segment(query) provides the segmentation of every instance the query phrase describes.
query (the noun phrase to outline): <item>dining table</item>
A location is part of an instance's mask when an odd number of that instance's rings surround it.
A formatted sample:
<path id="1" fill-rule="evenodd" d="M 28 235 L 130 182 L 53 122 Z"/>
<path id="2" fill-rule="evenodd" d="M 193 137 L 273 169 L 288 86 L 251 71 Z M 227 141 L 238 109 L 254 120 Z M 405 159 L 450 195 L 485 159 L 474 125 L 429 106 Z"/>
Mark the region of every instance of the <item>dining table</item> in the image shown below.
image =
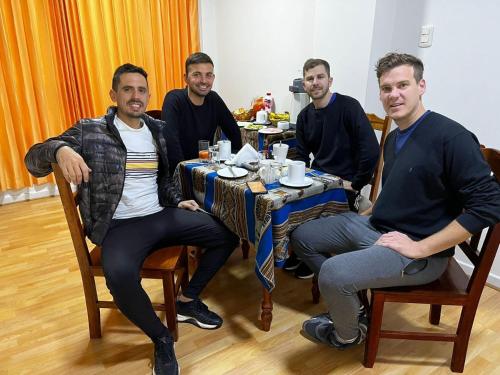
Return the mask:
<path id="1" fill-rule="evenodd" d="M 275 267 L 281 268 L 288 256 L 290 233 L 298 226 L 310 220 L 324 216 L 335 215 L 349 209 L 342 181 L 339 177 L 307 168 L 303 186 L 286 186 L 278 181 L 284 182 L 284 178 L 266 185 L 267 193 L 261 194 L 252 194 L 246 182 L 260 180 L 260 175 L 255 171 L 246 171 L 244 175 L 228 173 L 228 167 L 222 163 L 201 162 L 197 159 L 180 162 L 177 167 L 174 177 L 181 187 L 185 199 L 195 199 L 202 208 L 219 219 L 230 230 L 241 238 L 253 244 L 255 249 L 255 272 L 262 285 L 263 295 L 261 309 L 261 324 L 263 330 L 268 331 L 271 325 L 273 304 L 271 293 L 276 288 Z M 287 166 L 283 165 L 280 172 L 283 178 L 286 174 Z"/>

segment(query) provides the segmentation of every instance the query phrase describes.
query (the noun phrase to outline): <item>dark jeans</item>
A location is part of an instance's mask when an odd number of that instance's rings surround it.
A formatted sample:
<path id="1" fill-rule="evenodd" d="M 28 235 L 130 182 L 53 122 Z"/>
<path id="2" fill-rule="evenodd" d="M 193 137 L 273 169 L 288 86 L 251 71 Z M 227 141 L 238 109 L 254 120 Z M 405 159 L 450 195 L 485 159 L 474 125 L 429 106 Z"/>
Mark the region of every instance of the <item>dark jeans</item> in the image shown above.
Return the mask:
<path id="1" fill-rule="evenodd" d="M 149 298 L 141 285 L 140 271 L 145 258 L 156 249 L 164 246 L 183 245 L 201 246 L 206 249 L 201 259 L 198 267 L 183 295 L 190 298 L 197 298 L 204 288 L 222 266 L 238 244 L 239 239 L 218 221 L 208 214 L 172 207 L 166 207 L 160 212 L 146 216 L 127 219 L 113 220 L 102 246 L 102 262 L 107 285 L 118 307 L 127 318 L 141 329 L 152 339 L 165 335 L 168 331 L 156 314 Z"/>

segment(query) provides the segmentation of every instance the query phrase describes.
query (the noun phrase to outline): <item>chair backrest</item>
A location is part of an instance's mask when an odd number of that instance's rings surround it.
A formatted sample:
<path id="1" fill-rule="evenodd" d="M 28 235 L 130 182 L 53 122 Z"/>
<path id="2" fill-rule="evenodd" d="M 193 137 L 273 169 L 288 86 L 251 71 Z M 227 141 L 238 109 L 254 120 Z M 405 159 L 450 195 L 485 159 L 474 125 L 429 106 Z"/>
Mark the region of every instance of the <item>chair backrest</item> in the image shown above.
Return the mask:
<path id="1" fill-rule="evenodd" d="M 152 117 L 156 119 L 161 120 L 162 111 L 160 110 L 154 109 L 156 110 L 149 110 L 145 112 L 147 114 Z"/>
<path id="2" fill-rule="evenodd" d="M 482 147 L 481 150 L 485 159 L 488 163 L 493 172 L 499 182 L 500 182 L 500 150 L 495 149 L 491 148 Z"/>
<path id="3" fill-rule="evenodd" d="M 482 291 L 498 249 L 500 240 L 500 223 L 486 228 L 486 235 L 481 248 L 479 245 L 482 232 L 473 235 L 469 240 L 459 244 L 461 249 L 475 267 L 467 289 L 469 293 L 474 294 Z M 498 181 L 500 182 L 500 151 L 495 149 L 487 148 L 480 148 Z"/>
<path id="4" fill-rule="evenodd" d="M 66 219 L 70 232 L 81 273 L 90 276 L 91 274 L 91 261 L 89 252 L 83 227 L 78 210 L 76 197 L 71 188 L 70 184 L 66 181 L 60 168 L 57 163 L 52 163 L 52 167 L 58 188 Z"/>
<path id="5" fill-rule="evenodd" d="M 391 119 L 388 115 L 383 119 L 372 113 L 366 113 L 367 116 L 371 124 L 373 129 L 381 132 L 380 143 L 380 155 L 373 176 L 371 185 L 372 185 L 369 196 L 369 200 L 373 203 L 377 197 L 380 184 L 381 180 L 383 161 L 383 147 L 391 126 Z"/>

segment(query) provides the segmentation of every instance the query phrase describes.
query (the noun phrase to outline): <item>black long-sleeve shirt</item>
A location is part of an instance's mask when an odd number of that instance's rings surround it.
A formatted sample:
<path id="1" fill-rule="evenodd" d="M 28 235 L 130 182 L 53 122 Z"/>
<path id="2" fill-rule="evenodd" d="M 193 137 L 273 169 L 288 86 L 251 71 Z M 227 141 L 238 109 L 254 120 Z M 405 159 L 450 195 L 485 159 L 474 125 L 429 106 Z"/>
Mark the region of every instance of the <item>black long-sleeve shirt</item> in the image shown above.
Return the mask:
<path id="1" fill-rule="evenodd" d="M 298 116 L 296 130 L 298 159 L 305 161 L 309 167 L 310 161 L 310 152 L 314 157 L 312 168 L 336 175 L 344 179 L 351 181 L 353 189 L 360 191 L 363 186 L 369 183 L 379 156 L 379 144 L 369 121 L 364 111 L 358 101 L 351 97 L 336 93 L 335 100 L 330 102 L 326 107 L 316 110 L 312 102 L 302 110 Z"/>
<path id="2" fill-rule="evenodd" d="M 395 152 L 396 130 L 388 135 L 384 148 L 384 166 L 382 180 L 382 190 L 376 201 L 371 218 L 371 223 L 378 229 L 384 231 L 399 231 L 406 234 L 415 240 L 423 239 L 441 230 L 455 219 L 470 233 L 476 233 L 485 227 L 500 221 L 500 186 L 495 177 L 491 176 L 491 170 L 482 155 L 477 138 L 472 133 L 456 122 L 435 112 L 430 112 L 416 128 L 398 153 Z M 442 256 L 449 256 L 453 254 L 453 249 L 449 249 L 435 255 Z"/>
<path id="3" fill-rule="evenodd" d="M 194 105 L 189 98 L 187 89 L 176 89 L 167 93 L 164 99 L 162 110 L 162 120 L 167 123 L 167 127 L 175 129 L 179 138 L 184 160 L 189 159 L 193 159 L 198 157 L 198 140 L 208 140 L 212 143 L 218 125 L 230 141 L 233 151 L 239 150 L 242 146 L 241 136 L 239 128 L 231 113 L 219 95 L 213 90 L 205 97 L 204 102 L 201 106 Z"/>

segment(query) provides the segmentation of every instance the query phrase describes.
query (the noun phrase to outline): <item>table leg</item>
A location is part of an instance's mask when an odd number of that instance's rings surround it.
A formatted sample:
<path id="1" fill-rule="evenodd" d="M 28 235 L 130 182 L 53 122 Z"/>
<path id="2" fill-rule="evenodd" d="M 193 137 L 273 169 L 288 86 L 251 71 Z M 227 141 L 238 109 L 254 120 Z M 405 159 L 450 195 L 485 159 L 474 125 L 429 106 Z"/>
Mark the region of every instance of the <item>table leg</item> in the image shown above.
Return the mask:
<path id="1" fill-rule="evenodd" d="M 248 259 L 249 253 L 249 248 L 250 246 L 248 240 L 242 239 L 241 242 L 241 246 L 243 257 L 243 259 Z"/>
<path id="2" fill-rule="evenodd" d="M 263 289 L 263 298 L 261 307 L 262 311 L 261 312 L 261 319 L 262 329 L 265 331 L 269 331 L 271 326 L 272 316 L 273 305 L 272 300 L 272 296 L 270 292 L 264 287 L 262 287 Z"/>

